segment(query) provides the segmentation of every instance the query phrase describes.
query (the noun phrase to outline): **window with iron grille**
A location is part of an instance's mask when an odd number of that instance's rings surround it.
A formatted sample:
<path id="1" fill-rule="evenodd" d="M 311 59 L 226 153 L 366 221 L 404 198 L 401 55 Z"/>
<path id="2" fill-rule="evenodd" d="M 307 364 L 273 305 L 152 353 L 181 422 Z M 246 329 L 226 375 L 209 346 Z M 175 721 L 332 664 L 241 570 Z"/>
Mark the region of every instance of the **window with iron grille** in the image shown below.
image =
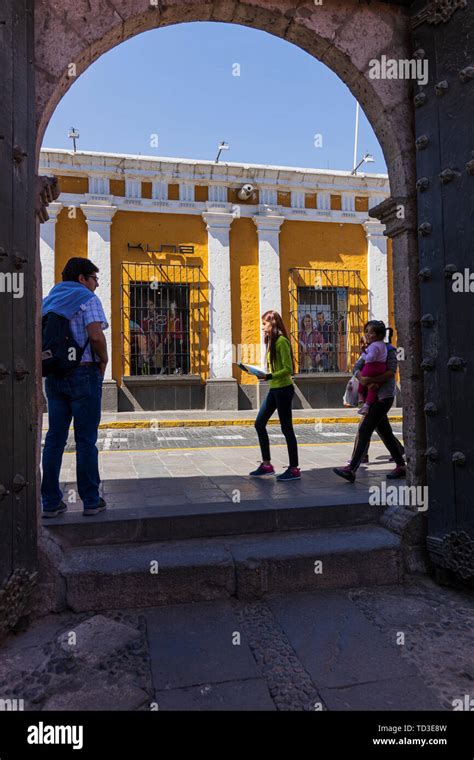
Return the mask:
<path id="1" fill-rule="evenodd" d="M 122 267 L 122 302 L 121 307 L 122 323 L 123 369 L 124 376 L 151 375 L 200 375 L 203 370 L 201 335 L 203 301 L 201 297 L 202 267 L 194 265 L 186 265 L 124 263 Z"/>
<path id="2" fill-rule="evenodd" d="M 299 268 L 290 270 L 290 326 L 293 351 L 299 373 L 313 374 L 322 372 L 341 373 L 350 372 L 359 354 L 360 339 L 367 316 L 367 291 L 362 282 L 359 270 L 338 270 Z"/>

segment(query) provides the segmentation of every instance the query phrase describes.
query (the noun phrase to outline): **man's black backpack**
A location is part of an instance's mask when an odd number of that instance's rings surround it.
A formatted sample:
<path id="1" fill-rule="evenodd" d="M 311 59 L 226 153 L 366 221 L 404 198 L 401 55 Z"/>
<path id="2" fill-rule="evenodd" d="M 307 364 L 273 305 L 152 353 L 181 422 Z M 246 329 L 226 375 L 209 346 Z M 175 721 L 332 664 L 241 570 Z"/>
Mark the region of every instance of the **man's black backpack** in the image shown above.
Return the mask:
<path id="1" fill-rule="evenodd" d="M 89 342 L 89 337 L 82 348 L 73 337 L 70 326 L 70 321 L 66 318 L 53 312 L 49 312 L 42 318 L 42 373 L 43 377 L 50 375 L 63 377 L 80 364 L 84 352 Z"/>

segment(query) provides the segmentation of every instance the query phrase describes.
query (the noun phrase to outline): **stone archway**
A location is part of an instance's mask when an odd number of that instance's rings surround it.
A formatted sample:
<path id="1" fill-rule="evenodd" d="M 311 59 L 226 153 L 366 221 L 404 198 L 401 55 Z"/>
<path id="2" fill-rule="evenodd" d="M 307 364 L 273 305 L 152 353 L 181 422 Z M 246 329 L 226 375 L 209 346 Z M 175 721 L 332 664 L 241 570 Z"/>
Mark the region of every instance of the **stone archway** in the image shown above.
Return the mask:
<path id="1" fill-rule="evenodd" d="M 407 358 L 401 365 L 405 413 L 405 436 L 411 482 L 423 482 L 424 419 L 422 383 L 419 376 L 420 340 L 413 119 L 410 83 L 405 80 L 372 80 L 369 76 L 369 62 L 384 55 L 399 59 L 411 58 L 409 12 L 402 3 L 372 2 L 364 5 L 354 0 L 324 0 L 322 5 L 284 0 L 64 0 L 8 0 L 2 22 L 3 45 L 0 57 L 5 67 L 3 94 L 4 107 L 0 116 L 3 215 L 0 221 L 0 257 L 7 267 L 24 270 L 26 298 L 11 305 L 6 299 L 0 304 L 0 313 L 5 331 L 11 333 L 0 369 L 2 388 L 0 413 L 4 416 L 5 444 L 13 450 L 0 464 L 0 500 L 2 504 L 0 535 L 6 538 L 6 549 L 0 563 L 0 638 L 21 616 L 36 576 L 38 532 L 43 544 L 42 570 L 43 602 L 50 591 L 53 607 L 57 592 L 57 574 L 52 557 L 57 549 L 37 524 L 41 517 L 37 507 L 40 440 L 38 434 L 41 387 L 39 361 L 39 337 L 41 290 L 35 286 L 39 281 L 38 223 L 34 245 L 34 207 L 39 197 L 34 180 L 43 134 L 57 104 L 73 82 L 70 64 L 75 64 L 75 75 L 80 75 L 95 59 L 119 43 L 146 30 L 170 24 L 197 21 L 230 22 L 257 28 L 292 42 L 329 66 L 346 84 L 363 107 L 382 146 L 388 168 L 392 197 L 371 212 L 385 223 L 393 240 L 394 278 L 397 330 Z M 47 204 L 55 195 L 45 184 L 40 200 Z M 46 218 L 37 207 L 37 218 Z"/>
<path id="2" fill-rule="evenodd" d="M 80 74 L 103 53 L 127 39 L 147 30 L 172 24 L 195 21 L 209 21 L 235 23 L 266 31 L 298 46 L 328 66 L 341 78 L 361 104 L 381 144 L 388 168 L 392 197 L 380 208 L 389 236 L 393 238 L 395 307 L 399 344 L 404 348 L 405 360 L 401 365 L 405 412 L 404 433 L 411 483 L 421 483 L 424 478 L 424 466 L 421 452 L 424 448 L 424 418 L 421 411 L 423 388 L 418 372 L 420 361 L 419 311 L 418 305 L 414 138 L 410 80 L 369 79 L 369 62 L 382 56 L 398 59 L 411 59 L 408 8 L 377 1 L 364 6 L 355 0 L 336 0 L 320 5 L 309 2 L 296 4 L 290 0 L 121 0 L 91 3 L 84 0 L 65 0 L 60 4 L 47 0 L 37 0 L 35 14 L 35 29 L 37 156 L 48 121 L 61 98 Z"/>

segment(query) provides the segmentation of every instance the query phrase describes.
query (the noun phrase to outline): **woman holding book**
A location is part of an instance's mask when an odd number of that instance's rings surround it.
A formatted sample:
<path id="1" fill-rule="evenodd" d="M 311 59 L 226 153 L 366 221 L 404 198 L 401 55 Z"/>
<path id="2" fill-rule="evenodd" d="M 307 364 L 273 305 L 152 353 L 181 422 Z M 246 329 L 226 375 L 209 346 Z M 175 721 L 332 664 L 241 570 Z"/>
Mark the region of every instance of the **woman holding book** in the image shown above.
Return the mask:
<path id="1" fill-rule="evenodd" d="M 255 423 L 262 454 L 262 462 L 256 470 L 249 474 L 254 477 L 259 477 L 269 475 L 275 475 L 275 471 L 271 463 L 269 439 L 267 431 L 267 422 L 277 409 L 282 430 L 287 443 L 289 458 L 289 465 L 285 472 L 277 476 L 277 480 L 282 481 L 298 480 L 301 476 L 298 461 L 297 443 L 292 421 L 292 401 L 294 394 L 294 385 L 291 377 L 294 371 L 294 364 L 291 346 L 286 329 L 279 313 L 271 310 L 264 313 L 262 317 L 262 325 L 265 339 L 267 372 L 261 372 L 257 375 L 261 380 L 270 380 L 270 389 L 260 409 Z"/>

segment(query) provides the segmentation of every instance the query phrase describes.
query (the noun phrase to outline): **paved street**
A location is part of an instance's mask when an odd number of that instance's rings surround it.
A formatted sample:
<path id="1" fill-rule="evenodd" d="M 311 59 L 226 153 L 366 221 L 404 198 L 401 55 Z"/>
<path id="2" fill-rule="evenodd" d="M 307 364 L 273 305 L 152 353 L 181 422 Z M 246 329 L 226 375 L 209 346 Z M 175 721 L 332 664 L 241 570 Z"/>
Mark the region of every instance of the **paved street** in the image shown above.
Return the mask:
<path id="1" fill-rule="evenodd" d="M 253 425 L 239 426 L 226 426 L 207 427 L 182 427 L 158 429 L 127 428 L 121 429 L 99 429 L 98 446 L 100 451 L 122 451 L 155 450 L 220 447 L 256 446 L 257 436 Z M 328 444 L 353 441 L 357 430 L 357 424 L 326 424 L 316 423 L 307 425 L 303 424 L 296 426 L 296 435 L 300 444 Z M 273 425 L 268 428 L 270 441 L 274 444 L 286 444 L 279 425 Z M 75 450 L 74 435 L 70 434 L 66 451 L 71 452 Z M 400 423 L 393 423 L 393 429 L 400 438 L 402 427 Z"/>
<path id="2" fill-rule="evenodd" d="M 382 443 L 375 438 L 371 446 L 370 465 L 361 467 L 355 484 L 347 484 L 331 472 L 333 467 L 343 464 L 351 454 L 356 425 L 325 425 L 317 429 L 312 425 L 298 425 L 296 431 L 299 444 L 300 462 L 303 474 L 301 482 L 279 483 L 274 478 L 250 479 L 247 474 L 256 467 L 261 457 L 253 427 L 179 428 L 168 430 L 132 429 L 100 431 L 100 461 L 103 495 L 110 509 L 160 507 L 219 502 L 253 503 L 294 496 L 301 498 L 315 496 L 322 502 L 331 503 L 336 499 L 342 501 L 354 494 L 366 493 L 370 484 L 378 484 L 393 466 Z M 82 511 L 75 484 L 75 460 L 72 436 L 63 460 L 61 475 L 65 499 L 71 512 Z M 286 445 L 278 425 L 269 429 L 273 461 L 278 473 L 288 465 Z M 393 427 L 401 438 L 401 424 Z"/>

